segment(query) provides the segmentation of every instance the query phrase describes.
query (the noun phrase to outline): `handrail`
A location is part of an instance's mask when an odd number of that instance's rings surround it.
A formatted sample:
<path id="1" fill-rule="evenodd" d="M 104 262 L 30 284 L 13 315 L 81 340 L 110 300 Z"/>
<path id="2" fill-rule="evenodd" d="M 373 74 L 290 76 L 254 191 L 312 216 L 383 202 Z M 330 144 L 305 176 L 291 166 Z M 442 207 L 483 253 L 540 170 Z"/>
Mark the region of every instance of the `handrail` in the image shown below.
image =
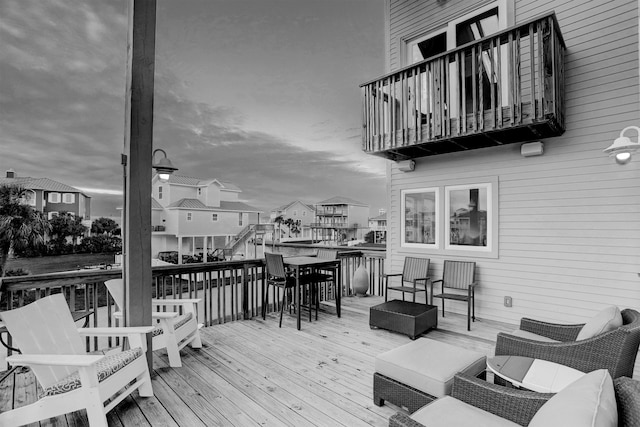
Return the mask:
<path id="1" fill-rule="evenodd" d="M 203 302 L 199 306 L 198 320 L 206 326 L 252 318 L 260 314 L 262 309 L 262 288 L 264 281 L 264 259 L 250 259 L 152 267 L 152 294 L 154 298 L 201 298 Z M 27 304 L 33 300 L 55 293 L 64 293 L 73 311 L 92 310 L 93 314 L 89 326 L 114 326 L 112 316 L 115 306 L 104 285 L 104 281 L 121 277 L 121 269 L 90 271 L 82 270 L 3 278 L 3 291 L 7 297 L 0 310 L 13 309 Z M 381 277 L 384 273 L 385 252 L 373 250 L 342 250 L 339 254 L 342 281 L 338 286 L 343 296 L 352 295 L 351 280 L 356 268 L 364 261 L 370 273 L 370 294 L 382 295 Z M 335 298 L 333 287 L 321 284 L 321 300 L 330 300 Z M 279 302 L 270 289 L 267 311 L 279 310 Z M 102 340 L 87 341 L 87 349 L 98 349 L 106 345 Z M 110 340 L 107 345 L 113 344 Z"/>

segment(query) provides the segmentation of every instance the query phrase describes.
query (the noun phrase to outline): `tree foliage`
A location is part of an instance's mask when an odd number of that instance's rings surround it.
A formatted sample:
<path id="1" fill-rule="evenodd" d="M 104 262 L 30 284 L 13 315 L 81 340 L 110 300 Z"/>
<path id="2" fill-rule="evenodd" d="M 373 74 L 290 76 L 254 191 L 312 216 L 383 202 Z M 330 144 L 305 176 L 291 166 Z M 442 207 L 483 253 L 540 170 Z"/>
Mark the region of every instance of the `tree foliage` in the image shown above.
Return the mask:
<path id="1" fill-rule="evenodd" d="M 82 224 L 82 218 L 76 216 L 68 212 L 61 212 L 60 214 L 49 221 L 51 225 L 51 238 L 53 245 L 65 246 L 67 237 L 71 238 L 73 248 L 75 248 L 79 238 L 85 235 L 87 231 L 87 227 Z"/>
<path id="2" fill-rule="evenodd" d="M 120 228 L 117 223 L 112 219 L 104 217 L 101 217 L 95 220 L 94 220 L 91 226 L 91 234 L 96 235 L 106 234 L 109 235 L 116 235 L 116 230 Z"/>
<path id="3" fill-rule="evenodd" d="M 44 244 L 45 235 L 49 232 L 50 226 L 47 220 L 42 215 L 42 214 L 29 205 L 23 203 L 25 195 L 25 189 L 19 186 L 11 185 L 0 185 L 0 277 L 4 276 L 6 263 L 10 254 L 15 250 L 31 247 Z"/>

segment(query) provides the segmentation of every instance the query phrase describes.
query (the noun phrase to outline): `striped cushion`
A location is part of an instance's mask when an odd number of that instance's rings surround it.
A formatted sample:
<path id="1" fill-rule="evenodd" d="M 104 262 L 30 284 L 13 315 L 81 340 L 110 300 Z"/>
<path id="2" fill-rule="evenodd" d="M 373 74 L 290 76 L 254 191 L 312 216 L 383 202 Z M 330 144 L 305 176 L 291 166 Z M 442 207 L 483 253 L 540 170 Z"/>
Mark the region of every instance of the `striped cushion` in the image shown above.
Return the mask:
<path id="1" fill-rule="evenodd" d="M 103 381 L 126 366 L 139 357 L 143 355 L 142 348 L 135 348 L 107 356 L 96 363 L 99 383 Z M 76 372 L 44 389 L 39 397 L 51 396 L 61 394 L 80 388 L 81 384 L 79 374 Z"/>
<path id="2" fill-rule="evenodd" d="M 192 319 L 193 315 L 192 313 L 186 313 L 175 318 L 174 329 L 175 330 L 179 329 L 182 326 Z M 154 337 L 163 334 L 163 332 L 162 328 L 158 327 L 156 327 L 152 332 L 152 337 Z"/>

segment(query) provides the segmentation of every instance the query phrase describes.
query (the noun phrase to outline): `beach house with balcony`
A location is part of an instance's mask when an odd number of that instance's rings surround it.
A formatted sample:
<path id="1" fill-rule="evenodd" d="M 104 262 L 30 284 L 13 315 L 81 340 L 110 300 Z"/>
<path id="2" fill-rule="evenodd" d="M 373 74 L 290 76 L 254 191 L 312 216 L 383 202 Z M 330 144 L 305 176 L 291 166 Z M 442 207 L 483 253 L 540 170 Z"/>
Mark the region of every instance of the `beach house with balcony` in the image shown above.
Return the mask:
<path id="1" fill-rule="evenodd" d="M 372 243 L 386 243 L 387 225 L 387 215 L 385 210 L 381 208 L 379 215 L 375 217 L 369 219 L 369 231 L 373 233 L 372 238 Z"/>
<path id="2" fill-rule="evenodd" d="M 640 308 L 640 158 L 621 166 L 603 152 L 627 127 L 640 125 L 639 42 L 639 3 L 635 0 L 613 0 L 605 2 L 546 0 L 415 1 L 389 0 L 385 5 L 387 74 L 362 84 L 362 151 L 388 159 L 388 271 L 401 271 L 406 256 L 431 258 L 430 277 L 441 278 L 444 259 L 476 261 L 476 316 L 514 323 L 524 316 L 559 321 L 580 321 L 604 305 Z M 453 301 L 447 304 L 453 311 L 464 312 L 467 306 Z M 637 141 L 634 130 L 625 135 Z"/>
<path id="3" fill-rule="evenodd" d="M 156 174 L 152 180 L 152 254 L 155 259 L 160 252 L 177 252 L 179 261 L 183 261 L 183 256 L 194 256 L 199 259 L 219 248 L 224 248 L 249 225 L 259 223 L 261 211 L 239 200 L 242 190 L 234 184 L 213 179 L 202 179 L 172 174 L 167 182 L 162 182 Z"/>
<path id="4" fill-rule="evenodd" d="M 346 197 L 336 196 L 315 204 L 315 221 L 311 224 L 312 236 L 312 240 L 316 242 L 322 242 L 343 244 L 351 240 L 357 240 L 363 238 L 368 225 L 369 205 Z"/>
<path id="5" fill-rule="evenodd" d="M 271 210 L 269 221 L 274 224 L 276 218 L 280 217 L 285 221 L 288 219 L 299 222 L 298 228 L 299 232 L 295 237 L 309 239 L 311 236 L 311 223 L 313 223 L 315 218 L 315 209 L 313 205 L 302 202 L 300 200 L 296 200 L 278 207 L 278 208 Z M 283 222 L 280 226 L 281 237 L 285 237 L 289 235 L 289 227 Z M 278 228 L 276 225 L 276 231 Z"/>
<path id="6" fill-rule="evenodd" d="M 90 229 L 91 225 L 91 197 L 87 195 L 78 189 L 63 183 L 47 178 L 20 177 L 13 169 L 8 169 L 6 173 L 5 177 L 0 178 L 0 185 L 13 185 L 23 187 L 26 191 L 24 202 L 43 214 L 49 220 L 61 213 L 66 212 L 82 219 L 82 224 Z"/>

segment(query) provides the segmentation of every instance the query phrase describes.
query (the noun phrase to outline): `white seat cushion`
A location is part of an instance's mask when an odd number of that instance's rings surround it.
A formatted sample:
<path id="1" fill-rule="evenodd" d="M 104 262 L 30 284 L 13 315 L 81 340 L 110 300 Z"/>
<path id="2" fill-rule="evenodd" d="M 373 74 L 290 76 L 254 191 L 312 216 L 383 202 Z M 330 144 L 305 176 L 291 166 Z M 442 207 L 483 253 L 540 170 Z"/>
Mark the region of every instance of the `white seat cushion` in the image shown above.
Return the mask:
<path id="1" fill-rule="evenodd" d="M 536 341 L 545 342 L 560 342 L 544 336 L 543 336 L 527 331 L 526 331 L 518 329 L 510 333 L 510 335 L 517 336 L 523 338 L 531 339 Z"/>
<path id="2" fill-rule="evenodd" d="M 460 427 L 468 426 L 481 427 L 511 427 L 519 425 L 507 419 L 502 418 L 449 396 L 445 396 L 434 401 L 420 409 L 411 415 L 412 419 L 426 426 L 433 427 L 449 427 L 453 426 Z"/>
<path id="3" fill-rule="evenodd" d="M 615 306 L 609 306 L 602 310 L 589 320 L 580 331 L 576 339 L 578 340 L 582 340 L 594 337 L 598 335 L 615 329 L 623 325 L 623 320 L 619 308 Z"/>
<path id="4" fill-rule="evenodd" d="M 474 377 L 486 369 L 486 356 L 482 353 L 458 347 L 441 342 L 425 338 L 420 338 L 412 342 L 378 355 L 375 361 L 375 372 L 390 378 L 436 397 L 440 397 L 450 394 L 454 375 L 463 370 Z"/>
<path id="5" fill-rule="evenodd" d="M 529 427 L 545 427 L 552 426 L 575 427 L 618 427 L 618 416 L 613 382 L 607 370 L 602 369 L 588 373 L 565 388 L 555 395 L 541 407 L 530 422 Z"/>

